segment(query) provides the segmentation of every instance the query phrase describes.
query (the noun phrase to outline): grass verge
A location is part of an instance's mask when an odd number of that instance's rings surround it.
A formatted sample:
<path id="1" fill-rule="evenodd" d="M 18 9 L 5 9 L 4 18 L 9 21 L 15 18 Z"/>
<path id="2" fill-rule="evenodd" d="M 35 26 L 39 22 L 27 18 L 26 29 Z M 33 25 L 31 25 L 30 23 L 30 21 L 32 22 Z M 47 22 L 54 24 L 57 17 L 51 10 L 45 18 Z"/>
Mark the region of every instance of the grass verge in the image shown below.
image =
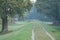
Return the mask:
<path id="1" fill-rule="evenodd" d="M 47 31 L 53 35 L 53 38 L 54 36 L 56 40 L 60 40 L 60 26 L 54 26 L 47 23 L 47 24 L 44 22 L 40 22 L 40 26 L 41 25 L 47 30 L 49 30 Z"/>

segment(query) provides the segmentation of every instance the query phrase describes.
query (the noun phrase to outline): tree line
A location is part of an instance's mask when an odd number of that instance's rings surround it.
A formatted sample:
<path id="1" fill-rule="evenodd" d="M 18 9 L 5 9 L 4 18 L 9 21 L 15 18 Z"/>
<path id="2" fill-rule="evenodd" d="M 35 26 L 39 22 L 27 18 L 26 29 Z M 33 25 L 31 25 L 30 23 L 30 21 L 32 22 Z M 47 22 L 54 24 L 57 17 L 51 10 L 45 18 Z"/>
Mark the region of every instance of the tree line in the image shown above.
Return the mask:
<path id="1" fill-rule="evenodd" d="M 55 24 L 60 24 L 60 0 L 37 0 L 36 5 L 38 12 L 45 14 L 46 16 L 52 19 L 54 25 Z"/>

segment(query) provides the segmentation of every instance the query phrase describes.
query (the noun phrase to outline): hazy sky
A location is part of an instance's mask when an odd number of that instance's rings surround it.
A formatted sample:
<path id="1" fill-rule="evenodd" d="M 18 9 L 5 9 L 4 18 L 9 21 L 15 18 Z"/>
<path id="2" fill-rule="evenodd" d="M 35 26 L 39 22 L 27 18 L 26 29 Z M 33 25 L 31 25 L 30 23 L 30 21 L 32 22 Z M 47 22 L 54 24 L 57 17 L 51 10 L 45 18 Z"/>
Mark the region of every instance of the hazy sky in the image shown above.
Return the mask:
<path id="1" fill-rule="evenodd" d="M 38 0 L 29 0 L 33 3 L 34 3 Z"/>

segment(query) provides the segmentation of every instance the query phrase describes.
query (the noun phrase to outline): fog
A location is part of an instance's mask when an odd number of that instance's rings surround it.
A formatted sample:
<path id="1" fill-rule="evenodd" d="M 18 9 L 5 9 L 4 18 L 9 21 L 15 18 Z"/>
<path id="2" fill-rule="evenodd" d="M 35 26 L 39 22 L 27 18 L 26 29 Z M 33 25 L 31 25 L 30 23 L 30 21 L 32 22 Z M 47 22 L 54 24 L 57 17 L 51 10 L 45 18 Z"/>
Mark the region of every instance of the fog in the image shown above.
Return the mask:
<path id="1" fill-rule="evenodd" d="M 44 17 L 46 16 L 44 15 L 43 14 L 38 12 L 36 6 L 34 4 L 30 11 L 26 13 L 25 18 L 25 20 L 34 20 L 32 19 L 43 21 L 48 21 L 49 19 Z"/>

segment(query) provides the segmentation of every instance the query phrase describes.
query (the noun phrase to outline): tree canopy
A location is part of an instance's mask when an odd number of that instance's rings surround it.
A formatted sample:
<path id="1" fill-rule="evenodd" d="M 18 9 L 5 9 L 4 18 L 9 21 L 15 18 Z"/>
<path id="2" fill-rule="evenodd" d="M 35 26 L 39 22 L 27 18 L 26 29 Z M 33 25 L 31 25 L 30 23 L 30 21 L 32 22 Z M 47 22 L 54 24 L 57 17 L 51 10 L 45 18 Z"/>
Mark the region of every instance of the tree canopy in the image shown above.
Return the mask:
<path id="1" fill-rule="evenodd" d="M 36 4 L 37 10 L 41 13 L 45 14 L 46 16 L 50 17 L 55 20 L 60 21 L 60 7 L 59 3 L 60 5 L 60 0 L 37 0 Z"/>
<path id="2" fill-rule="evenodd" d="M 30 2 L 30 0 L 6 0 L 8 1 L 4 0 L 0 0 L 0 8 L 3 10 L 0 10 L 1 14 L 0 12 L 1 16 L 3 13 L 2 13 L 4 9 L 2 8 L 5 8 L 5 4 L 8 5 L 6 7 L 8 12 L 11 12 L 6 15 L 9 15 L 10 15 L 10 16 L 15 14 L 16 13 L 20 14 L 25 12 L 26 11 L 30 10 L 32 5 Z M 6 2 L 7 3 L 5 3 L 5 2 Z"/>

